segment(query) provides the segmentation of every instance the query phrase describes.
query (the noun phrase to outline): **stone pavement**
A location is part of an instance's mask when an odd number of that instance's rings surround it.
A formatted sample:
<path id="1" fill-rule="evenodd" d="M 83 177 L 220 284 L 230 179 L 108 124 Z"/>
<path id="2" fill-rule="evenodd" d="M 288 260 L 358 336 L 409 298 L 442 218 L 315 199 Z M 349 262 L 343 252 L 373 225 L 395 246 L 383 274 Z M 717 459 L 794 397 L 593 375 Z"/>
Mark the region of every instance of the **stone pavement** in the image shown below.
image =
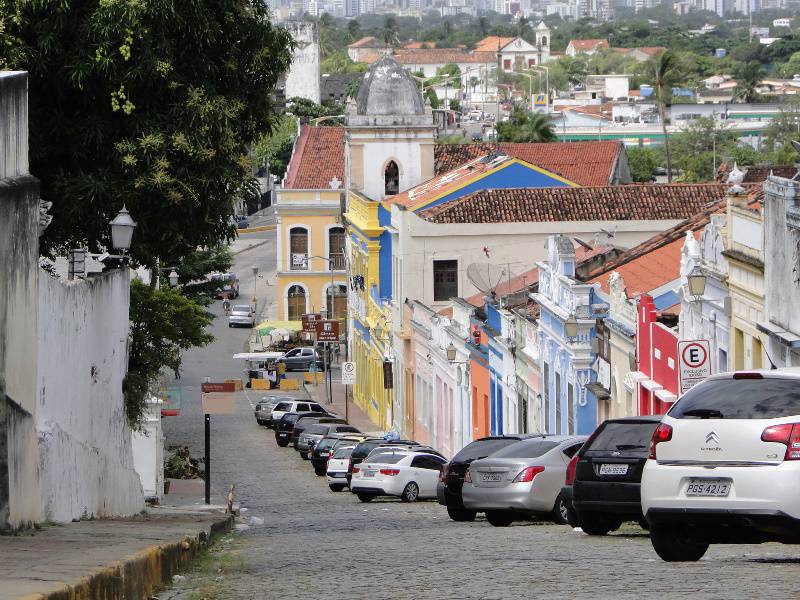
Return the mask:
<path id="1" fill-rule="evenodd" d="M 149 597 L 155 587 L 187 567 L 199 549 L 232 526 L 232 518 L 225 515 L 221 507 L 189 508 L 162 507 L 149 509 L 142 514 L 127 518 L 90 520 L 60 525 L 46 525 L 36 531 L 0 538 L 0 599 L 69 598 L 119 598 L 136 599 Z"/>

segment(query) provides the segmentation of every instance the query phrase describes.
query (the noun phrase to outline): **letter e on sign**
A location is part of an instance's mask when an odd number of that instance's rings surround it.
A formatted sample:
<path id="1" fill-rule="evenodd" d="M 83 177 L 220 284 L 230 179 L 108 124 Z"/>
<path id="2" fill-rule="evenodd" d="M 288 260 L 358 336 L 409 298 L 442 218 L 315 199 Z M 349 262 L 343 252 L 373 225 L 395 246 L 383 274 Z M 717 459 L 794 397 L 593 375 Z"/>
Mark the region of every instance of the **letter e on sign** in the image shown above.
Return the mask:
<path id="1" fill-rule="evenodd" d="M 679 390 L 681 396 L 695 385 L 711 375 L 710 352 L 708 340 L 683 340 L 678 342 L 679 376 Z"/>

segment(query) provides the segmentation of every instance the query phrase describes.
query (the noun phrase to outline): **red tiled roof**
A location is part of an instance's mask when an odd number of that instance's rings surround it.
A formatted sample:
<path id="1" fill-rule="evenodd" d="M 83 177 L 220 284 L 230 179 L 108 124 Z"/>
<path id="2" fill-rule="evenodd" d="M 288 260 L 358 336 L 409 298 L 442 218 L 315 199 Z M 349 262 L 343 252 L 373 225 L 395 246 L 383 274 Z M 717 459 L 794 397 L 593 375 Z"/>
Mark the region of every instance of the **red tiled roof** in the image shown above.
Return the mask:
<path id="1" fill-rule="evenodd" d="M 436 48 L 436 42 L 416 41 L 412 40 L 404 44 L 402 48 L 409 49 L 421 49 L 425 48 L 430 49 Z"/>
<path id="2" fill-rule="evenodd" d="M 606 185 L 612 182 L 619 154 L 624 151 L 622 143 L 615 141 L 589 141 L 583 142 L 471 144 L 437 144 L 434 149 L 435 174 L 442 174 L 480 156 L 498 152 L 514 157 L 554 173 L 581 186 L 591 186 Z"/>
<path id="3" fill-rule="evenodd" d="M 794 177 L 798 172 L 797 166 L 779 165 L 757 165 L 748 167 L 744 166 L 738 168 L 745 172 L 742 184 L 755 183 L 760 183 L 766 180 L 770 174 L 790 179 Z M 730 165 L 726 163 L 722 163 L 718 168 L 715 179 L 720 182 L 726 182 L 729 175 L 732 169 Z"/>
<path id="4" fill-rule="evenodd" d="M 518 188 L 482 190 L 422 211 L 419 216 L 433 223 L 485 223 L 650 220 L 670 220 L 685 219 L 724 199 L 726 186 L 718 184 L 670 184 L 666 185 L 632 185 L 574 188 Z"/>
<path id="5" fill-rule="evenodd" d="M 608 48 L 610 43 L 605 39 L 576 39 L 570 41 L 568 45 L 572 45 L 577 52 L 585 52 L 595 50 L 599 48 Z"/>
<path id="6" fill-rule="evenodd" d="M 358 48 L 362 47 L 373 48 L 381 48 L 385 46 L 385 44 L 376 38 L 371 36 L 367 36 L 360 39 L 347 46 L 349 48 Z"/>
<path id="7" fill-rule="evenodd" d="M 345 165 L 344 156 L 344 140 L 345 130 L 341 127 L 332 127 L 303 125 L 299 136 L 295 144 L 284 183 L 284 189 L 330 189 L 330 181 L 335 177 L 339 182 L 343 182 Z"/>
<path id="8" fill-rule="evenodd" d="M 497 52 L 499 47 L 501 49 L 515 39 L 514 37 L 508 37 L 488 36 L 477 43 L 475 47 L 475 51 L 480 52 Z"/>
<path id="9" fill-rule="evenodd" d="M 401 64 L 405 65 L 428 64 L 471 63 L 489 64 L 496 62 L 495 53 L 483 52 L 468 53 L 458 49 L 444 48 L 442 49 L 400 50 L 395 54 L 394 58 Z"/>

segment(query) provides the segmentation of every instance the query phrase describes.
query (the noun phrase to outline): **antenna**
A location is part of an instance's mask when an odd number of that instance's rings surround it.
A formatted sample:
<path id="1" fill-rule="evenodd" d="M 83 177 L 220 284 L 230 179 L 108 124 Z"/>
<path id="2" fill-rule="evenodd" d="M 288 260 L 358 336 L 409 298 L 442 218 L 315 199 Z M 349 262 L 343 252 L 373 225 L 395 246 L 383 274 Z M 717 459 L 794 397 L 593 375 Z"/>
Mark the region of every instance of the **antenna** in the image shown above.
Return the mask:
<path id="1" fill-rule="evenodd" d="M 492 263 L 472 263 L 467 268 L 467 277 L 472 282 L 475 287 L 489 298 L 490 302 L 494 303 L 496 296 L 496 290 L 505 277 L 509 279 L 513 276 L 508 268 L 501 267 Z"/>

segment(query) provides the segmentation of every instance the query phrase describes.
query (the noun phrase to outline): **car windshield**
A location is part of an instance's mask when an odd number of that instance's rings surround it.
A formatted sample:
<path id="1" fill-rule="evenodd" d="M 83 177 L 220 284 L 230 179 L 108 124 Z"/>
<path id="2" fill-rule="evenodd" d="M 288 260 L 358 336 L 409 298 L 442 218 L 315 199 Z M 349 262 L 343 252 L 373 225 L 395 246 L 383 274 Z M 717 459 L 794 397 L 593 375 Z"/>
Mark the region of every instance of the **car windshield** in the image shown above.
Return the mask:
<path id="1" fill-rule="evenodd" d="M 539 457 L 559 445 L 560 442 L 539 440 L 530 440 L 520 441 L 498 451 L 491 455 L 491 458 L 534 458 Z"/>
<path id="2" fill-rule="evenodd" d="M 236 305 L 232 308 L 233 312 L 249 313 L 250 311 L 250 306 L 244 305 Z"/>
<path id="3" fill-rule="evenodd" d="M 379 452 L 371 456 L 363 462 L 373 464 L 377 463 L 382 464 L 395 464 L 399 462 L 407 456 L 404 454 L 387 453 Z"/>
<path id="4" fill-rule="evenodd" d="M 658 424 L 657 422 L 606 422 L 595 436 L 586 451 L 628 451 L 647 450 L 654 431 Z"/>
<path id="5" fill-rule="evenodd" d="M 794 379 L 764 378 L 762 379 L 727 379 L 710 381 L 693 388 L 677 401 L 668 414 L 672 418 L 683 419 L 770 419 L 788 416 L 800 415 L 800 382 Z"/>
<path id="6" fill-rule="evenodd" d="M 512 438 L 497 438 L 495 439 L 479 440 L 471 443 L 455 455 L 452 462 L 465 462 L 489 456 L 501 449 L 518 442 L 519 440 Z"/>
<path id="7" fill-rule="evenodd" d="M 353 451 L 353 447 L 347 447 L 345 448 L 340 448 L 335 451 L 332 457 L 334 459 L 345 459 L 350 457 Z"/>

